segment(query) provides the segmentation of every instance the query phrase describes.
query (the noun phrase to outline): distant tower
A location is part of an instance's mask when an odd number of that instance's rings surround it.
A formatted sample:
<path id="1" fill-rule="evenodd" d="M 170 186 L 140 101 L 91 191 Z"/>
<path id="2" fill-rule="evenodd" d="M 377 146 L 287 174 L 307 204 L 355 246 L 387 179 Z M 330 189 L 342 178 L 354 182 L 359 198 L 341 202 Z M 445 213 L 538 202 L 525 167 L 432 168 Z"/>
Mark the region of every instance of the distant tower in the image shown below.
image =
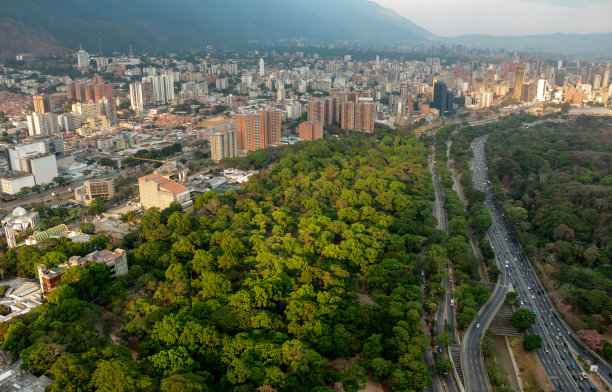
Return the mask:
<path id="1" fill-rule="evenodd" d="M 15 233 L 13 229 L 9 224 L 5 224 L 4 227 L 5 236 L 7 240 L 7 244 L 9 249 L 15 248 L 17 246 L 16 244 Z"/>
<path id="2" fill-rule="evenodd" d="M 525 73 L 525 68 L 518 68 L 516 75 L 515 73 L 514 85 L 513 98 L 519 101 L 521 100 L 522 94 L 522 89 L 524 81 Z"/>
<path id="3" fill-rule="evenodd" d="M 265 76 L 265 66 L 264 59 L 262 58 L 260 58 L 259 65 L 259 76 Z"/>
<path id="4" fill-rule="evenodd" d="M 131 44 L 130 43 L 129 50 L 129 57 L 132 58 L 133 56 L 133 49 Z"/>
<path id="5" fill-rule="evenodd" d="M 89 65 L 89 61 L 90 61 L 88 52 L 86 52 L 80 45 L 80 49 L 77 53 L 77 59 L 78 67 L 81 68 L 87 68 Z"/>
<path id="6" fill-rule="evenodd" d="M 101 37 L 99 37 L 99 55 L 101 58 L 102 54 L 102 48 Z"/>

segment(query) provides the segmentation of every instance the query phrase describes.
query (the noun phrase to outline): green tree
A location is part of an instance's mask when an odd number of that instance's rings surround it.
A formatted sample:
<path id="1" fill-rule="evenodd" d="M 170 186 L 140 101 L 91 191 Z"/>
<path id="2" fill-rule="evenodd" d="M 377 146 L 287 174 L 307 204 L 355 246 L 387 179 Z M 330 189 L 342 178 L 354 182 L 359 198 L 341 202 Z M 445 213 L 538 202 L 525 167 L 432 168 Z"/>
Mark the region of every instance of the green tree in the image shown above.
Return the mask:
<path id="1" fill-rule="evenodd" d="M 366 370 L 359 366 L 353 366 L 347 370 L 340 373 L 340 379 L 342 387 L 345 392 L 357 392 L 361 390 L 365 386 L 367 379 Z"/>
<path id="2" fill-rule="evenodd" d="M 516 327 L 521 330 L 524 331 L 531 327 L 536 321 L 536 317 L 533 312 L 526 309 L 518 309 L 512 316 L 512 321 L 515 326 Z"/>
<path id="3" fill-rule="evenodd" d="M 202 377 L 192 373 L 188 373 L 186 374 L 181 374 L 173 375 L 163 379 L 161 382 L 161 392 L 205 392 L 209 391 L 206 385 L 206 380 Z"/>
<path id="4" fill-rule="evenodd" d="M 531 351 L 536 349 L 540 349 L 542 346 L 542 340 L 540 336 L 539 335 L 531 334 L 527 334 L 529 335 L 525 335 L 523 342 L 523 346 L 526 350 Z"/>
<path id="5" fill-rule="evenodd" d="M 97 215 L 102 213 L 106 211 L 106 203 L 107 203 L 106 199 L 105 199 L 101 197 L 97 197 L 92 200 L 92 201 L 88 209 L 88 213 L 91 215 Z"/>
<path id="6" fill-rule="evenodd" d="M 79 225 L 79 228 L 83 233 L 93 235 L 95 232 L 95 225 L 92 223 L 88 222 L 84 222 Z"/>

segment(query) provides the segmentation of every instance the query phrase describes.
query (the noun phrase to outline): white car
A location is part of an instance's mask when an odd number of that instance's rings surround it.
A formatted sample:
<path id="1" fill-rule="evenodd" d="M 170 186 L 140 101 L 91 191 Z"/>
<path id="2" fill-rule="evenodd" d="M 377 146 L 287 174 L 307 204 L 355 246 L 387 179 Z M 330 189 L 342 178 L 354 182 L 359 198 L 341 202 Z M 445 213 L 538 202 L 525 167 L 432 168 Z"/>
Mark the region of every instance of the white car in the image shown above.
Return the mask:
<path id="1" fill-rule="evenodd" d="M 479 322 L 478 324 L 477 322 L 476 327 L 479 328 L 480 326 Z"/>

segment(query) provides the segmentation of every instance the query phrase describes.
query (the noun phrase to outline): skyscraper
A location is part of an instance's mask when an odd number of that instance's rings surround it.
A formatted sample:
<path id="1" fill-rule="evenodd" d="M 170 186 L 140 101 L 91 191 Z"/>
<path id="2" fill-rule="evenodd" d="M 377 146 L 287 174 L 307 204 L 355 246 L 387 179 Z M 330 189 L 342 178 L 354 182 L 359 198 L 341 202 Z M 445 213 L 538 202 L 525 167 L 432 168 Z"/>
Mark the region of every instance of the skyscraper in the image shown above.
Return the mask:
<path id="1" fill-rule="evenodd" d="M 34 111 L 40 114 L 42 114 L 49 113 L 53 111 L 53 104 L 52 104 L 50 96 L 44 94 L 42 95 L 37 95 L 33 96 Z"/>
<path id="2" fill-rule="evenodd" d="M 80 49 L 77 53 L 77 62 L 78 68 L 87 68 L 89 65 L 90 60 L 88 52 L 87 52 L 81 48 Z"/>
<path id="3" fill-rule="evenodd" d="M 130 98 L 132 109 L 136 111 L 141 111 L 149 107 L 154 105 L 154 99 L 153 88 L 151 83 L 143 82 L 137 82 L 130 85 Z"/>
<path id="4" fill-rule="evenodd" d="M 520 101 L 522 96 L 522 89 L 524 82 L 525 70 L 526 69 L 522 67 L 517 70 L 517 71 L 515 75 L 514 84 L 513 99 L 518 100 Z"/>
<path id="5" fill-rule="evenodd" d="M 265 77 L 265 66 L 264 59 L 262 58 L 260 58 L 259 63 L 259 76 L 263 77 L 264 75 Z"/>
<path id="6" fill-rule="evenodd" d="M 447 87 L 444 82 L 439 81 L 434 83 L 434 91 L 432 107 L 439 110 L 440 116 L 444 116 L 447 111 L 449 110 L 449 106 L 448 97 L 449 96 Z"/>
<path id="7" fill-rule="evenodd" d="M 547 80 L 543 79 L 541 79 L 538 81 L 536 97 L 538 101 L 542 102 L 545 101 L 546 97 L 547 84 Z"/>
<path id="8" fill-rule="evenodd" d="M 237 130 L 228 130 L 213 133 L 210 140 L 211 148 L 211 159 L 217 162 L 225 158 L 231 158 L 237 156 L 238 144 Z"/>

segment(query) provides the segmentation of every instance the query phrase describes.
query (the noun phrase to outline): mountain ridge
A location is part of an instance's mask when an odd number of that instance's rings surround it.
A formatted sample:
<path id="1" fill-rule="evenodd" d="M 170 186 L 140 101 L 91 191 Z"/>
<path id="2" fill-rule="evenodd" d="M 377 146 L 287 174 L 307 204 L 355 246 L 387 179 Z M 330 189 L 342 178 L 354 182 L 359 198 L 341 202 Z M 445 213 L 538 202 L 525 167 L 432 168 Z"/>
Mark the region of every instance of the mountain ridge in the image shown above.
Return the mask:
<path id="1" fill-rule="evenodd" d="M 171 5 L 165 0 L 132 0 L 128 3 L 121 0 L 58 0 L 51 2 L 44 0 L 0 0 L 3 16 L 14 23 L 32 27 L 33 35 L 37 33 L 46 38 L 41 42 L 47 42 L 55 47 L 77 49 L 81 44 L 88 51 L 97 51 L 100 38 L 105 51 L 126 51 L 130 44 L 143 51 L 158 50 L 185 50 L 198 48 L 205 44 L 238 44 L 250 41 L 269 42 L 291 39 L 388 41 L 422 41 L 432 37 L 431 33 L 392 10 L 366 0 L 312 0 L 305 2 L 298 0 L 234 0 L 230 2 L 219 0 L 176 0 Z M 37 50 L 14 36 L 12 42 L 0 42 L 0 52 L 6 56 L 15 54 L 15 47 L 22 47 L 18 52 Z M 7 34 L 8 27 L 0 24 L 0 34 Z"/>

